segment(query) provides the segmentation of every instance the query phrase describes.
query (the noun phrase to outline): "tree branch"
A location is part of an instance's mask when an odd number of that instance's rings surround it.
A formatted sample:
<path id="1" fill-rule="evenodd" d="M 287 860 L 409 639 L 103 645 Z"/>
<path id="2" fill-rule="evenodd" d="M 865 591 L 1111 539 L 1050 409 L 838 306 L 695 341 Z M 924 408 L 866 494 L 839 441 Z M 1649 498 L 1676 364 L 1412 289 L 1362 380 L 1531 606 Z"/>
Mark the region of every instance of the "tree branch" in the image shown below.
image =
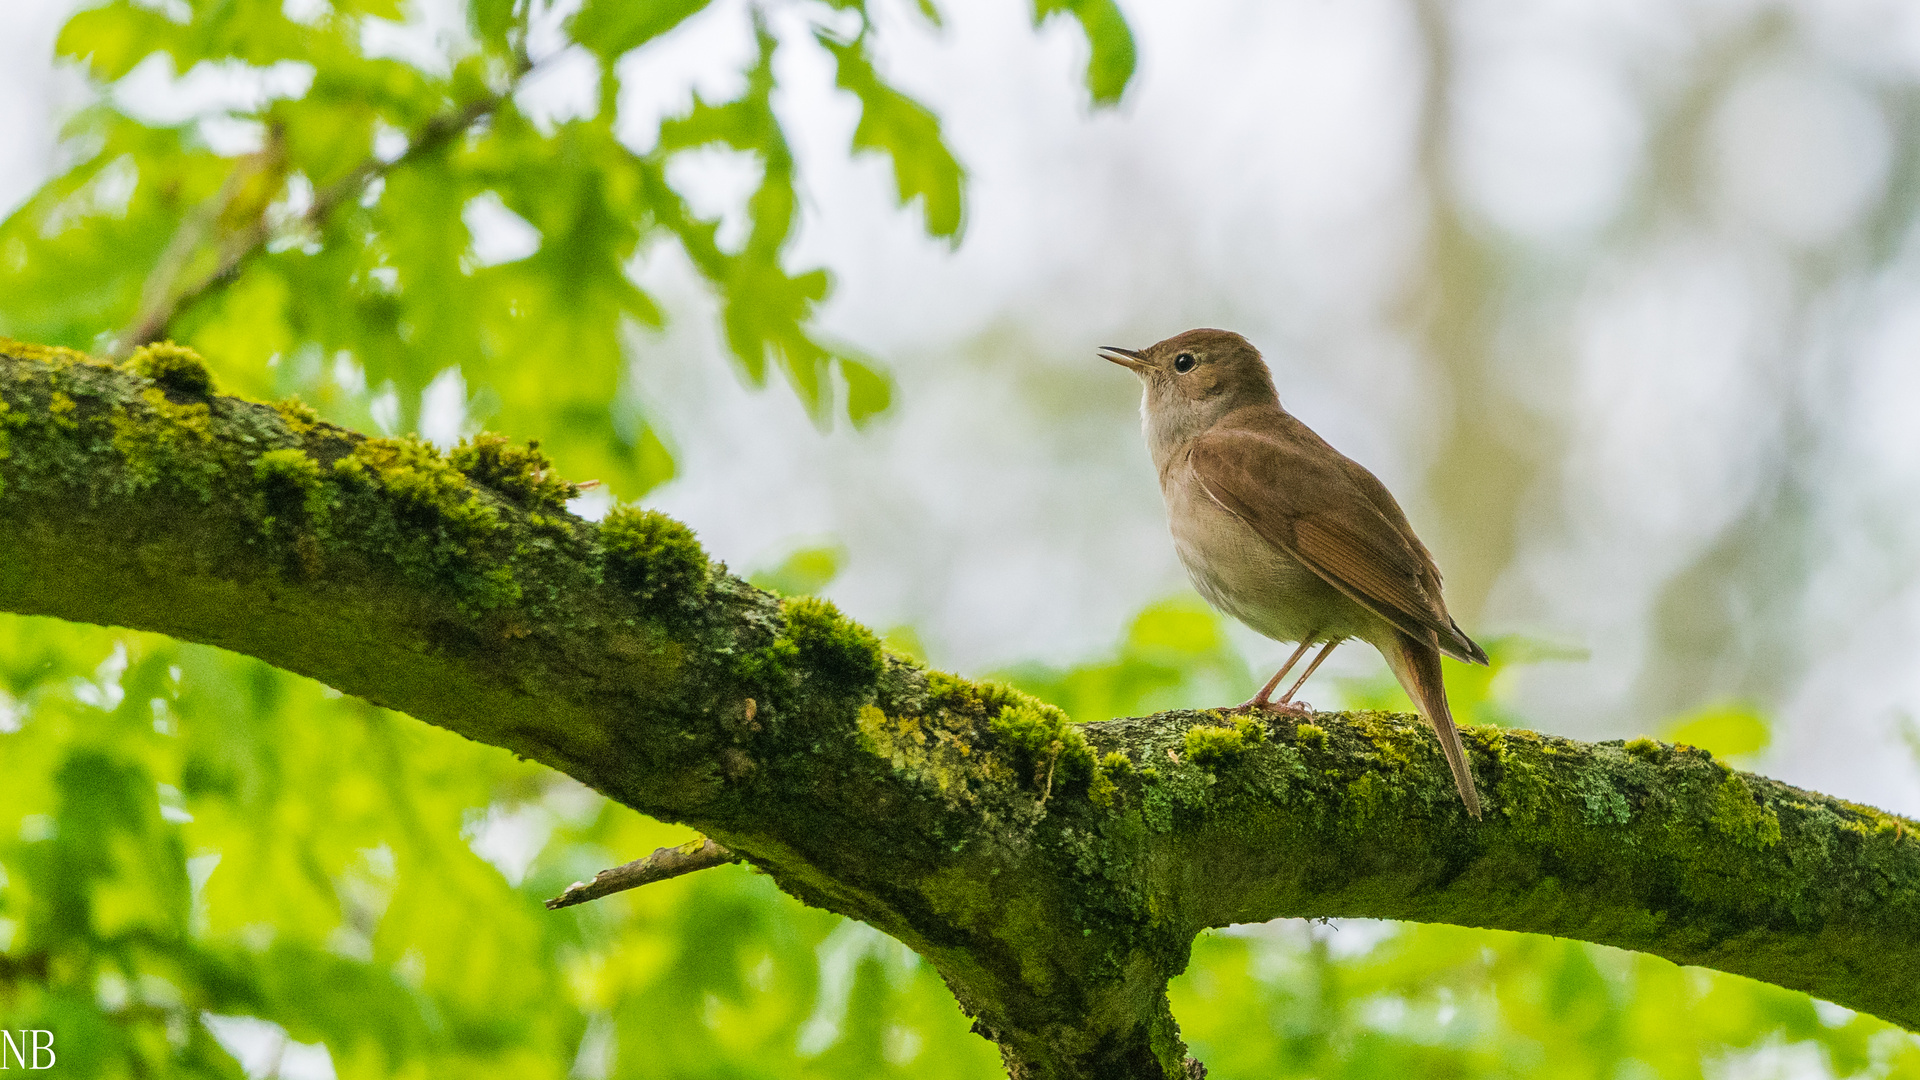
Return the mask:
<path id="1" fill-rule="evenodd" d="M 1585 744 L 1529 732 L 1471 729 L 1467 741 L 1488 819 L 1466 819 L 1433 741 L 1415 718 L 1369 712 L 1272 721 L 1191 711 L 1079 726 L 1020 693 L 917 668 L 817 599 L 777 599 L 708 564 L 683 528 L 658 515 L 618 510 L 597 526 L 570 516 L 538 457 L 491 442 L 443 457 L 417 441 L 362 438 L 299 409 L 209 395 L 198 360 L 170 346 L 141 350 L 130 371 L 63 351 L 0 344 L 0 609 L 154 631 L 234 649 L 564 771 L 638 811 L 698 828 L 806 902 L 867 921 L 928 956 L 1016 1077 L 1185 1078 L 1189 1066 L 1163 992 L 1202 928 L 1285 916 L 1370 916 L 1548 933 L 1635 949 L 1778 983 L 1920 1030 L 1920 849 L 1909 821 L 1724 767 L 1703 752 L 1649 742 Z"/>
<path id="2" fill-rule="evenodd" d="M 184 219 L 143 288 L 141 307 L 119 346 L 123 355 L 137 347 L 163 339 L 180 314 L 233 282 L 248 262 L 265 251 L 274 234 L 267 213 L 271 199 L 260 198 L 239 227 L 223 238 L 214 265 L 185 288 L 175 291 L 175 282 L 223 218 L 230 217 L 235 203 L 257 177 L 272 176 L 272 195 L 284 184 L 285 149 L 278 131 L 270 131 L 267 146 L 238 160 L 219 193 Z M 372 181 L 443 147 L 500 108 L 535 66 L 523 58 L 506 90 L 470 101 L 427 120 L 409 137 L 406 150 L 389 161 L 372 154 L 339 179 L 318 192 L 298 222 L 299 229 L 319 232 L 339 205 L 360 198 Z"/>
<path id="3" fill-rule="evenodd" d="M 591 881 L 573 883 L 560 896 L 544 901 L 549 910 L 564 908 L 672 878 L 741 861 L 738 856 L 710 839 L 702 837 L 681 846 L 658 848 L 649 856 L 597 873 Z"/>

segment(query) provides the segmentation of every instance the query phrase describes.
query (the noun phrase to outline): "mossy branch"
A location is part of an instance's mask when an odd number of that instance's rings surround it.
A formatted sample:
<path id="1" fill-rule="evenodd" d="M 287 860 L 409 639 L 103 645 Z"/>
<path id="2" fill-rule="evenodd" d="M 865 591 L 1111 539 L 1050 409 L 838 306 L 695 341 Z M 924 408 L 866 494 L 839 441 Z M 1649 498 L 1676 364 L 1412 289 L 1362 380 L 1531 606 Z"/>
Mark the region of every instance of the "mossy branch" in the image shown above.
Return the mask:
<path id="1" fill-rule="evenodd" d="M 564 511 L 571 492 L 536 451 L 482 439 L 446 455 L 415 439 L 373 439 L 318 421 L 307 408 L 219 396 L 192 354 L 154 346 L 122 368 L 62 350 L 0 342 L 0 609 L 147 630 L 234 649 L 564 771 L 636 810 L 698 828 L 806 902 L 870 922 L 929 957 L 1017 1077 L 1186 1077 L 1190 1069 L 1164 994 L 1201 928 L 1287 916 L 1372 916 L 1547 933 L 1631 948 L 1797 988 L 1920 1029 L 1920 844 L 1907 820 L 1728 769 L 1702 752 L 1647 742 L 1586 744 L 1520 731 L 1469 729 L 1466 743 L 1488 811 L 1482 824 L 1465 817 L 1433 739 L 1413 717 L 1371 713 L 1270 721 L 1192 711 L 1074 726 L 1057 709 L 1003 687 L 958 679 L 885 654 L 873 636 L 818 599 L 778 600 L 711 564 L 685 527 L 656 513 L 625 508 L 595 526 Z"/>

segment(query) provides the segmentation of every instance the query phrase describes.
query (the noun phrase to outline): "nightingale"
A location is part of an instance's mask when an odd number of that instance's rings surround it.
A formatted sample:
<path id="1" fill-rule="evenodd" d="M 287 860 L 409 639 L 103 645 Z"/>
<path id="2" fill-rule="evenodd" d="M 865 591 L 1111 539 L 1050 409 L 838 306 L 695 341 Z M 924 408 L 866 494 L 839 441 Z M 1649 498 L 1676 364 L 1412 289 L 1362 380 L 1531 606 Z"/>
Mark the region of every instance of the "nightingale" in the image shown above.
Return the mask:
<path id="1" fill-rule="evenodd" d="M 1338 644 L 1353 637 L 1373 645 L 1434 731 L 1469 814 L 1481 818 L 1479 800 L 1444 689 L 1441 656 L 1485 665 L 1486 653 L 1450 617 L 1441 597 L 1441 574 L 1391 494 L 1372 473 L 1336 450 L 1282 407 L 1267 365 L 1253 345 L 1235 332 L 1196 328 L 1140 350 L 1104 346 L 1099 355 L 1132 370 L 1143 384 L 1142 423 L 1166 504 L 1174 546 L 1194 585 L 1212 606 L 1278 643 L 1298 643 L 1289 660 L 1241 710 L 1305 712 L 1291 698 Z M 1316 644 L 1321 647 L 1301 676 L 1277 702 L 1272 693 L 1301 657 Z"/>

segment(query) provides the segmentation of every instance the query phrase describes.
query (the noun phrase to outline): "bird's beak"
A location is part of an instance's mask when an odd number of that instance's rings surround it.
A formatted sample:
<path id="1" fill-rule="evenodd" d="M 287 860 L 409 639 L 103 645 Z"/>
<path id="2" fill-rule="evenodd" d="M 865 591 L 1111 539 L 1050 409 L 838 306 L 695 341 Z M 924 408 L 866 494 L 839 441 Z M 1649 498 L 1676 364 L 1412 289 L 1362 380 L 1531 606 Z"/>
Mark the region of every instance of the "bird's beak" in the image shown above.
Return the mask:
<path id="1" fill-rule="evenodd" d="M 1098 354 L 1108 360 L 1136 371 L 1145 371 L 1150 369 L 1139 352 L 1135 350 L 1109 346 L 1105 346 L 1098 349 Z"/>

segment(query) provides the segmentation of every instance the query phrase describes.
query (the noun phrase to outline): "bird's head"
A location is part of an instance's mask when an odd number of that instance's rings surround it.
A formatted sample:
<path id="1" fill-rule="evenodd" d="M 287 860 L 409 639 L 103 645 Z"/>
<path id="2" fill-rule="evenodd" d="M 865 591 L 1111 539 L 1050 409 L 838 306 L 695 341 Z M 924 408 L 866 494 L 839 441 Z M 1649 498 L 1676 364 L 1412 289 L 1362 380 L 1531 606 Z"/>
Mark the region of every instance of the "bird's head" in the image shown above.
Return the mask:
<path id="1" fill-rule="evenodd" d="M 1241 335 L 1229 331 L 1203 328 L 1190 330 L 1140 350 L 1104 346 L 1098 351 L 1102 357 L 1132 370 L 1143 383 L 1142 415 L 1150 440 L 1157 445 L 1182 442 L 1204 431 L 1232 411 L 1248 405 L 1277 404 L 1277 396 L 1268 367 L 1257 349 Z"/>

